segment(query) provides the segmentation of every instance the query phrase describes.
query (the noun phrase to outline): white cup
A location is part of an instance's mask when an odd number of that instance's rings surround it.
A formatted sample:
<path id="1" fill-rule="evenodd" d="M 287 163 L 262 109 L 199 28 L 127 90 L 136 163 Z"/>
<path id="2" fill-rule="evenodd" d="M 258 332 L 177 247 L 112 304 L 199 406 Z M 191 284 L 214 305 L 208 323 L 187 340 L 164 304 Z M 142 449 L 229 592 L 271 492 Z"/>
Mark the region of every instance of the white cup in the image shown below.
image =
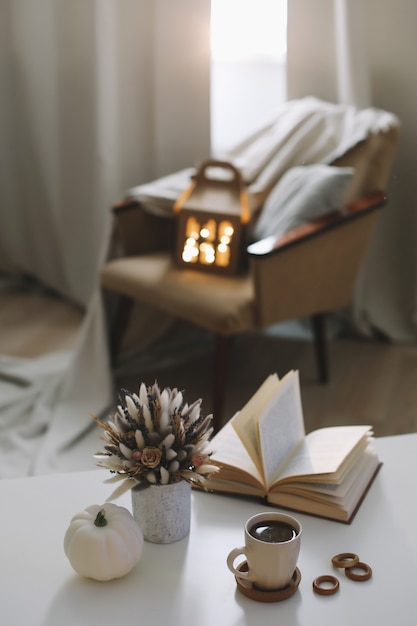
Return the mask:
<path id="1" fill-rule="evenodd" d="M 295 571 L 300 549 L 302 529 L 300 522 L 291 516 L 277 512 L 265 512 L 253 516 L 246 521 L 244 529 L 245 546 L 232 549 L 227 558 L 227 564 L 231 572 L 243 580 L 250 580 L 257 588 L 265 590 L 275 590 L 287 587 L 290 583 Z M 238 556 L 245 556 L 247 563 L 247 568 L 242 567 L 243 561 L 239 564 L 241 569 L 234 564 Z"/>

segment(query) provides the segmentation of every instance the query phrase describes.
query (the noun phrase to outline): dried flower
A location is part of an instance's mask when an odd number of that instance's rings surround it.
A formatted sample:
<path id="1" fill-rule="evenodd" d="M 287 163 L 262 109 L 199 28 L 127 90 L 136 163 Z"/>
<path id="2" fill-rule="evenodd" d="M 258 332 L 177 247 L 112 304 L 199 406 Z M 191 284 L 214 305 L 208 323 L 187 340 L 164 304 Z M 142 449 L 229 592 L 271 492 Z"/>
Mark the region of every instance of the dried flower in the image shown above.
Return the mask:
<path id="1" fill-rule="evenodd" d="M 205 417 L 200 414 L 201 398 L 190 405 L 183 402 L 183 394 L 177 389 L 166 388 L 161 391 L 156 381 L 153 386 L 148 387 L 142 382 L 137 395 L 123 388 L 119 394 L 120 402 L 114 415 L 106 423 L 94 418 L 104 431 L 105 450 L 95 455 L 99 466 L 109 469 L 115 476 L 107 482 L 125 481 L 108 499 L 113 499 L 127 489 L 139 484 L 144 487 L 154 484 L 165 484 L 177 482 L 182 479 L 204 485 L 204 479 L 219 470 L 218 466 L 211 462 L 207 446 L 213 431 L 211 426 L 212 414 Z"/>
<path id="2" fill-rule="evenodd" d="M 151 468 L 156 468 L 160 463 L 162 456 L 162 452 L 159 448 L 155 447 L 145 447 L 142 453 L 139 452 L 141 455 L 139 460 L 143 466 Z"/>
<path id="3" fill-rule="evenodd" d="M 193 454 L 191 458 L 191 464 L 196 468 L 197 468 L 203 465 L 204 461 L 204 459 L 203 455 L 199 454 Z"/>

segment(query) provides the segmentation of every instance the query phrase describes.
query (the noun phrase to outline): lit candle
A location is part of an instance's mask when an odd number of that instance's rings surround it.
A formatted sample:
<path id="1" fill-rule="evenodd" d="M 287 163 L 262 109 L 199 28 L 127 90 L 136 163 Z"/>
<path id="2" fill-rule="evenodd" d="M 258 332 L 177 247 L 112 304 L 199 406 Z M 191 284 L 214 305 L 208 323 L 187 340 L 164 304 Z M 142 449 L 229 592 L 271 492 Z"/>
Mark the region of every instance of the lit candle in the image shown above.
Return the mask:
<path id="1" fill-rule="evenodd" d="M 184 262 L 191 263 L 196 263 L 198 259 L 198 248 L 196 240 L 192 237 L 188 237 L 186 241 L 183 249 L 182 258 Z"/>
<path id="2" fill-rule="evenodd" d="M 202 238 L 208 241 L 214 241 L 216 233 L 216 223 L 214 219 L 211 219 L 206 222 L 202 228 L 201 227 L 200 234 L 201 238 Z"/>
<path id="3" fill-rule="evenodd" d="M 224 243 L 220 243 L 217 247 L 216 261 L 216 265 L 220 266 L 221 267 L 225 267 L 229 265 L 230 259 L 230 247 Z"/>
<path id="4" fill-rule="evenodd" d="M 187 219 L 186 230 L 186 237 L 191 237 L 198 240 L 200 228 L 200 224 L 196 219 L 196 218 L 192 216 Z"/>
<path id="5" fill-rule="evenodd" d="M 204 264 L 213 264 L 215 260 L 215 253 L 213 245 L 205 242 L 203 242 L 200 246 L 200 262 Z"/>
<path id="6" fill-rule="evenodd" d="M 227 221 L 222 221 L 219 226 L 219 239 L 221 240 L 223 236 L 229 237 L 229 239 L 231 239 L 233 235 L 234 231 L 233 227 L 231 223 Z"/>

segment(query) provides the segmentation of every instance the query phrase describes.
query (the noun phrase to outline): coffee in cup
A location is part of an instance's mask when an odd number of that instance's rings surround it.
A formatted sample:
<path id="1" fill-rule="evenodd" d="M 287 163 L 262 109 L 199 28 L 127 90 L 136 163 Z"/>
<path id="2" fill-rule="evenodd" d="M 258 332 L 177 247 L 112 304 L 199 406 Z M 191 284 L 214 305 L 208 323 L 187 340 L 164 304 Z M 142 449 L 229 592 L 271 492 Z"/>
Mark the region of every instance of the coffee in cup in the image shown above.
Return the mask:
<path id="1" fill-rule="evenodd" d="M 296 537 L 298 531 L 290 524 L 280 520 L 266 520 L 257 522 L 249 528 L 249 534 L 256 539 L 270 543 L 279 543 L 288 541 Z"/>
<path id="2" fill-rule="evenodd" d="M 292 516 L 277 512 L 267 512 L 255 515 L 248 519 L 244 528 L 245 546 L 233 549 L 228 555 L 227 564 L 229 568 L 236 577 L 253 582 L 257 588 L 265 590 L 274 590 L 286 588 L 290 583 L 295 571 L 300 549 L 302 529 L 301 524 Z M 235 567 L 235 562 L 238 556 L 246 557 L 247 567 Z"/>

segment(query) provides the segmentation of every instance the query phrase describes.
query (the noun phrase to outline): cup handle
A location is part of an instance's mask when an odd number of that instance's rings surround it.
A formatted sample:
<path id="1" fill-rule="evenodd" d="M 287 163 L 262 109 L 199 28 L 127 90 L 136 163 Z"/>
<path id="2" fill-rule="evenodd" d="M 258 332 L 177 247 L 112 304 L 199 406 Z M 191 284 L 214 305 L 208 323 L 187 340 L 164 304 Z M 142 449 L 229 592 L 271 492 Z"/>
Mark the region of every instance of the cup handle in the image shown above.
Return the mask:
<path id="1" fill-rule="evenodd" d="M 234 548 L 229 554 L 227 558 L 227 565 L 230 571 L 236 576 L 240 578 L 253 581 L 253 577 L 250 571 L 243 571 L 239 570 L 234 567 L 234 563 L 237 557 L 242 555 L 246 557 L 246 551 L 245 547 L 240 547 L 238 548 Z"/>

